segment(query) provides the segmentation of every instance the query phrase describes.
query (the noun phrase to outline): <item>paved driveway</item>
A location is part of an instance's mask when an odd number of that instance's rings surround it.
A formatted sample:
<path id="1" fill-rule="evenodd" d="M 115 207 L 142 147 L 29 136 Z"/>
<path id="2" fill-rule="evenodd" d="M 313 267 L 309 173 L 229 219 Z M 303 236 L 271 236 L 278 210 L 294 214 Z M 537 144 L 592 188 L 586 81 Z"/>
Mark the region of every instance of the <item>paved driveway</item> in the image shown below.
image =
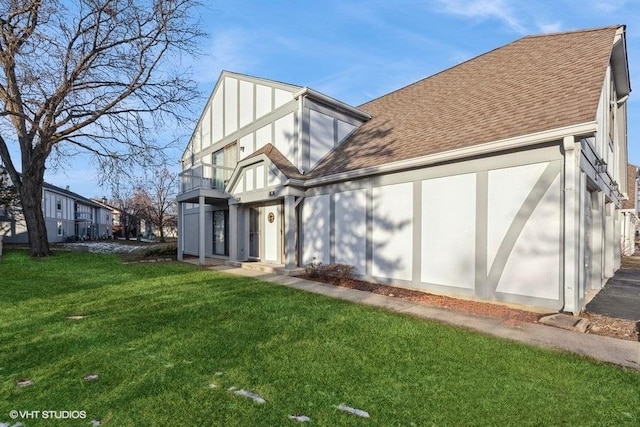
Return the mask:
<path id="1" fill-rule="evenodd" d="M 623 269 L 619 269 L 603 288 L 586 306 L 585 311 L 592 313 L 628 320 L 640 321 L 640 269 L 634 269 L 627 268 Z"/>

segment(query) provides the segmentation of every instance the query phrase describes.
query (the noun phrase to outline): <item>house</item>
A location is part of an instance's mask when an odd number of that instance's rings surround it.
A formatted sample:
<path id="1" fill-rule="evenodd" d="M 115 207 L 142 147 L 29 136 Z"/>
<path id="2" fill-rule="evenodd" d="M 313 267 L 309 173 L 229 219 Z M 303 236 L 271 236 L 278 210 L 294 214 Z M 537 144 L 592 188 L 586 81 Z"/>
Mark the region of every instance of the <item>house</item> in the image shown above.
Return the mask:
<path id="1" fill-rule="evenodd" d="M 178 256 L 194 255 L 204 264 L 207 257 L 218 257 L 229 262 L 256 261 L 278 265 L 288 272 L 313 262 L 351 264 L 362 279 L 409 288 L 577 312 L 584 306 L 587 291 L 600 288 L 621 264 L 620 234 L 622 201 L 635 189 L 627 181 L 627 102 L 630 86 L 624 26 L 525 37 L 354 108 L 313 89 L 223 71 L 182 156 L 181 188 L 178 197 Z"/>
<path id="2" fill-rule="evenodd" d="M 104 207 L 82 196 L 70 191 L 68 187 L 64 189 L 45 182 L 43 186 L 42 203 L 48 241 L 52 243 L 63 242 L 73 239 L 103 239 L 112 237 L 111 226 L 111 211 Z M 13 216 L 11 217 L 0 218 L 0 233 L 3 237 L 4 243 L 28 243 L 26 224 L 23 218 Z"/>
<path id="3" fill-rule="evenodd" d="M 621 211 L 621 250 L 623 255 L 628 256 L 632 255 L 636 249 L 636 236 L 638 232 L 638 178 L 640 174 L 638 166 L 629 164 L 626 169 L 627 173 L 627 185 L 628 189 L 627 196 L 622 202 Z"/>

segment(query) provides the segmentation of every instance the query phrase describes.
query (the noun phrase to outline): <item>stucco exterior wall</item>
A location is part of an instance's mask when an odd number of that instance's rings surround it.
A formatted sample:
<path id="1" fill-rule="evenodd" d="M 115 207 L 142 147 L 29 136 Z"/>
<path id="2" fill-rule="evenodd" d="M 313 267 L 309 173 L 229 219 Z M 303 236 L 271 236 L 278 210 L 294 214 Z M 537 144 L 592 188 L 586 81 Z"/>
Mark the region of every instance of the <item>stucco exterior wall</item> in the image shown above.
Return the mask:
<path id="1" fill-rule="evenodd" d="M 510 152 L 488 158 L 477 159 L 310 189 L 303 203 L 301 223 L 302 233 L 301 258 L 304 264 L 314 261 L 353 264 L 364 279 L 435 292 L 473 296 L 485 299 L 523 303 L 556 309 L 562 306 L 562 160 L 559 143 L 526 152 Z"/>

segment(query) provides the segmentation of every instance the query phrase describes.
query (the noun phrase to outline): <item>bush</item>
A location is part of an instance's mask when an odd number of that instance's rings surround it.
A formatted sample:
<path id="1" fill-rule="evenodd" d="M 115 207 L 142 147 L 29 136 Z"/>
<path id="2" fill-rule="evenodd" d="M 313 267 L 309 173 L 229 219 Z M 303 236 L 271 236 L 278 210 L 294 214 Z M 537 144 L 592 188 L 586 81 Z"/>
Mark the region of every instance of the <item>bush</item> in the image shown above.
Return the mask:
<path id="1" fill-rule="evenodd" d="M 177 244 L 168 244 L 166 245 L 161 245 L 150 248 L 145 251 L 144 255 L 145 257 L 166 256 L 176 257 L 177 251 Z"/>
<path id="2" fill-rule="evenodd" d="M 324 281 L 338 283 L 352 279 L 355 272 L 355 267 L 350 265 L 333 263 L 329 264 L 326 264 L 314 262 L 305 266 L 305 272 L 307 276 Z"/>

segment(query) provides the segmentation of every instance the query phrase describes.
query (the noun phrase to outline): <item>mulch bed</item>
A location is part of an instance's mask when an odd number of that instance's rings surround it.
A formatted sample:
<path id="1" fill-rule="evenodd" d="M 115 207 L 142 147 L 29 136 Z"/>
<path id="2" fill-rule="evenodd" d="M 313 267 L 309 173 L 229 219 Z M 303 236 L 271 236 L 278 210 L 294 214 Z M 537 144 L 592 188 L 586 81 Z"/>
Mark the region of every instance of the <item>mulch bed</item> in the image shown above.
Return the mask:
<path id="1" fill-rule="evenodd" d="M 440 295 L 414 290 L 350 279 L 333 280 L 328 278 L 300 276 L 305 279 L 383 295 L 407 300 L 423 304 L 449 309 L 475 315 L 501 319 L 507 324 L 516 326 L 520 323 L 537 323 L 540 318 L 546 315 L 521 309 L 514 308 L 497 303 L 483 302 Z M 581 313 L 580 317 L 586 318 L 592 323 L 587 333 L 634 341 L 639 340 L 635 322 L 631 321 L 586 313 Z"/>

